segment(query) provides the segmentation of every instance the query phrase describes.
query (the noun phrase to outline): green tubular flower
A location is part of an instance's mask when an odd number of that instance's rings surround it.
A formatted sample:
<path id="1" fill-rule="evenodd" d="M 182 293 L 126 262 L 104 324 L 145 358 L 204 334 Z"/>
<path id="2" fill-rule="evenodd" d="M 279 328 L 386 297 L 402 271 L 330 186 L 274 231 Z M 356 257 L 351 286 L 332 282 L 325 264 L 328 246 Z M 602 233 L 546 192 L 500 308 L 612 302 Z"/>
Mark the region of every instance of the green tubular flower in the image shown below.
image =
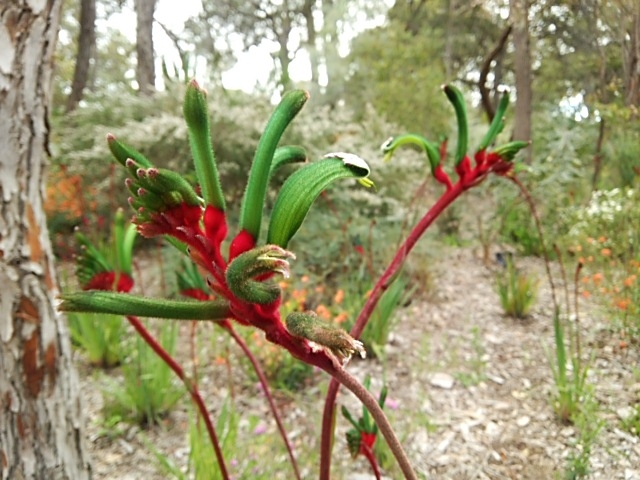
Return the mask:
<path id="1" fill-rule="evenodd" d="M 115 244 L 116 264 L 119 272 L 123 272 L 129 275 L 132 273 L 132 259 L 133 247 L 137 233 L 136 227 L 134 224 L 130 224 L 125 228 L 125 220 L 123 211 L 120 207 L 116 212 L 114 232 Z"/>
<path id="2" fill-rule="evenodd" d="M 288 279 L 290 270 L 288 259 L 296 259 L 294 254 L 276 245 L 265 245 L 248 251 L 236 257 L 227 267 L 226 278 L 228 286 L 234 295 L 243 301 L 262 305 L 273 303 L 280 297 L 281 291 L 277 283 L 270 280 L 256 280 L 256 278 L 262 277 L 275 273 L 279 273 Z"/>
<path id="3" fill-rule="evenodd" d="M 452 85 L 445 85 L 443 89 L 455 111 L 458 125 L 458 142 L 455 157 L 455 166 L 461 165 L 460 164 L 467 154 L 469 138 L 468 119 L 465 101 L 462 93 L 459 89 Z"/>
<path id="4" fill-rule="evenodd" d="M 102 291 L 91 291 L 61 295 L 59 310 L 67 312 L 83 312 L 150 317 L 180 320 L 223 320 L 232 315 L 227 301 L 184 301 L 142 297 L 128 294 Z"/>
<path id="5" fill-rule="evenodd" d="M 270 176 L 271 167 L 278 142 L 288 125 L 302 108 L 309 98 L 309 93 L 300 89 L 286 93 L 272 115 L 259 142 L 252 165 L 244 197 L 242 202 L 240 222 L 240 230 L 248 232 L 256 242 L 259 236 L 268 181 Z"/>
<path id="6" fill-rule="evenodd" d="M 504 117 L 509 104 L 509 90 L 505 89 L 492 122 L 487 133 L 478 148 L 479 151 L 485 150 L 493 143 L 504 127 Z"/>
<path id="7" fill-rule="evenodd" d="M 501 158 L 506 161 L 512 161 L 516 154 L 521 150 L 529 146 L 530 142 L 522 141 L 515 141 L 502 145 L 495 149 L 492 153 L 497 155 Z"/>
<path id="8" fill-rule="evenodd" d="M 299 228 L 315 200 L 328 185 L 334 181 L 343 178 L 356 178 L 359 182 L 368 187 L 374 184 L 368 177 L 371 170 L 364 160 L 354 155 L 339 152 L 325 155 L 322 159 L 307 165 L 293 173 L 282 186 L 272 212 L 268 232 L 267 243 L 286 247 Z"/>
<path id="9" fill-rule="evenodd" d="M 190 143 L 195 165 L 196 173 L 206 205 L 212 205 L 224 212 L 225 202 L 215 161 L 215 157 L 212 144 L 210 122 L 205 92 L 194 79 L 188 85 L 184 101 L 183 112 L 188 127 Z"/>
<path id="10" fill-rule="evenodd" d="M 412 144 L 421 147 L 425 152 L 429 160 L 432 173 L 433 175 L 440 164 L 440 154 L 437 146 L 422 136 L 417 134 L 406 134 L 395 137 L 391 137 L 384 142 L 381 146 L 381 149 L 385 156 L 386 161 L 390 160 L 396 149 L 403 145 Z"/>
<path id="11" fill-rule="evenodd" d="M 312 311 L 304 312 L 293 312 L 286 319 L 286 324 L 287 328 L 291 334 L 297 337 L 305 339 L 317 345 L 321 348 L 325 348 L 335 355 L 339 362 L 344 365 L 351 358 L 354 353 L 359 353 L 362 358 L 365 358 L 366 352 L 362 343 L 352 337 L 344 330 L 318 318 L 316 313 Z"/>
<path id="12" fill-rule="evenodd" d="M 270 177 L 280 168 L 285 165 L 293 163 L 299 163 L 306 162 L 307 158 L 306 151 L 302 146 L 285 146 L 281 147 L 278 147 L 275 151 L 271 165 L 270 172 Z"/>

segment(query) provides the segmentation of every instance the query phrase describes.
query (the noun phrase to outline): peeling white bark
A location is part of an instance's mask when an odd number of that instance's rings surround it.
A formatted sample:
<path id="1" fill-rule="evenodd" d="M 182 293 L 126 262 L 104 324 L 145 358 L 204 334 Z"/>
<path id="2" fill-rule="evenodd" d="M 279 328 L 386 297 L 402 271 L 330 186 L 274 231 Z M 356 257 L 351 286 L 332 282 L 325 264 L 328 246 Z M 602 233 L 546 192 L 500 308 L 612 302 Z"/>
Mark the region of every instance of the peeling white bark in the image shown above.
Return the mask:
<path id="1" fill-rule="evenodd" d="M 62 0 L 10 0 L 0 3 L 0 188 L 0 479 L 86 479 L 91 476 L 84 445 L 79 397 L 79 382 L 71 361 L 71 347 L 64 319 L 54 310 L 54 299 L 58 291 L 43 205 L 44 181 L 43 167 L 46 163 L 47 122 L 53 59 Z"/>

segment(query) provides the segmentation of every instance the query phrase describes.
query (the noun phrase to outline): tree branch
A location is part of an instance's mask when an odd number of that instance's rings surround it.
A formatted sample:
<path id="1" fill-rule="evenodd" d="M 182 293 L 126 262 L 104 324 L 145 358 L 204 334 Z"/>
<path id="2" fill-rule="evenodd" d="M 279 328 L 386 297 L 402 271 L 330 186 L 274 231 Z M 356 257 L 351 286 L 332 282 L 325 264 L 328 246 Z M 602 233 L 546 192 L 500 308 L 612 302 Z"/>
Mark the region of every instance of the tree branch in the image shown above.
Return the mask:
<path id="1" fill-rule="evenodd" d="M 512 26 L 510 24 L 503 32 L 495 48 L 489 53 L 482 66 L 478 83 L 482 101 L 483 108 L 487 114 L 489 123 L 493 121 L 495 114 L 495 107 L 491 99 L 490 92 L 486 85 L 487 79 L 492 63 L 504 49 L 508 38 L 512 30 Z"/>

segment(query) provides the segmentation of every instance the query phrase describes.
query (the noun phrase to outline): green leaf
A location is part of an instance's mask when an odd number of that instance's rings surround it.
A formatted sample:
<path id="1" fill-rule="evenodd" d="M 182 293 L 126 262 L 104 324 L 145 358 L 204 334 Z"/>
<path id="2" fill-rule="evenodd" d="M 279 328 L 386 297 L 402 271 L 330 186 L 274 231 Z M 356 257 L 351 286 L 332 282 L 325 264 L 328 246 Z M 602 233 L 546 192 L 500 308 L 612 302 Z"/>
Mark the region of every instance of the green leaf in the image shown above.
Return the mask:
<path id="1" fill-rule="evenodd" d="M 246 230 L 257 241 L 259 235 L 267 186 L 277 145 L 282 135 L 289 124 L 301 109 L 309 98 L 308 92 L 300 90 L 295 90 L 285 94 L 270 119 L 261 138 L 255 154 L 241 207 L 240 230 Z"/>
<path id="2" fill-rule="evenodd" d="M 367 186 L 374 184 L 367 178 L 370 172 L 369 166 L 360 158 L 352 154 L 338 153 L 327 154 L 323 159 L 309 164 L 293 173 L 287 180 L 280 191 L 272 212 L 268 233 L 267 243 L 278 245 L 286 249 L 289 242 L 298 230 L 316 198 L 335 180 L 346 178 L 354 178 L 358 179 Z"/>
<path id="3" fill-rule="evenodd" d="M 200 87 L 196 81 L 192 80 L 189 85 L 186 92 L 183 109 L 185 119 L 188 127 L 190 143 L 195 165 L 196 173 L 206 205 L 212 205 L 221 210 L 225 210 L 225 202 L 221 186 L 211 139 L 211 131 L 205 90 Z"/>
<path id="4" fill-rule="evenodd" d="M 67 294 L 60 296 L 62 301 L 58 308 L 62 311 L 71 312 L 89 312 L 122 315 L 134 315 L 144 317 L 166 318 L 180 320 L 222 320 L 232 315 L 227 301 L 185 301 L 143 297 L 121 293 L 101 291 L 90 291 Z"/>

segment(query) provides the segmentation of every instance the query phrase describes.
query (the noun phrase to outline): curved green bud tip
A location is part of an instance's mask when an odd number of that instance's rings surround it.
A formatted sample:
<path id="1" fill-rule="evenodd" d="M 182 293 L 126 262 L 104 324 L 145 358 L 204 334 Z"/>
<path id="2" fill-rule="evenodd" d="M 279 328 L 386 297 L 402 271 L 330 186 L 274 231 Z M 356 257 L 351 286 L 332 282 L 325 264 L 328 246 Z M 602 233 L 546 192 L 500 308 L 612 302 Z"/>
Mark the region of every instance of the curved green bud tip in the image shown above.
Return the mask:
<path id="1" fill-rule="evenodd" d="M 233 294 L 241 300 L 249 303 L 264 304 L 274 303 L 280 296 L 281 291 L 278 284 L 270 280 L 261 281 L 256 279 L 269 274 L 278 273 L 287 279 L 290 273 L 289 259 L 296 259 L 294 254 L 276 245 L 265 245 L 248 251 L 235 258 L 227 267 L 226 276 L 227 283 Z"/>
<path id="2" fill-rule="evenodd" d="M 519 151 L 529 146 L 531 142 L 525 141 L 514 141 L 503 145 L 495 149 L 492 153 L 496 154 L 506 161 L 512 161 L 513 159 Z"/>
<path id="3" fill-rule="evenodd" d="M 354 353 L 358 353 L 362 358 L 366 358 L 366 351 L 362 343 L 352 337 L 344 330 L 334 325 L 319 319 L 316 313 L 312 311 L 294 312 L 288 315 L 286 319 L 286 324 L 287 328 L 291 334 L 297 337 L 305 339 L 311 343 L 311 348 L 317 351 L 326 349 L 332 353 L 342 365 L 346 364 L 350 359 Z"/>
<path id="4" fill-rule="evenodd" d="M 374 182 L 368 178 L 370 172 L 370 168 L 366 161 L 357 155 L 343 152 L 335 152 L 324 155 L 322 158 L 337 158 L 341 160 L 345 166 L 359 172 L 364 176 L 357 178 L 359 183 L 368 188 L 375 186 Z"/>
<path id="5" fill-rule="evenodd" d="M 457 120 L 458 128 L 458 142 L 455 157 L 455 165 L 458 166 L 466 156 L 469 142 L 469 134 L 468 119 L 465 100 L 461 90 L 450 84 L 442 87 L 447 97 L 454 108 Z"/>
<path id="6" fill-rule="evenodd" d="M 270 175 L 272 175 L 280 168 L 285 165 L 293 163 L 301 163 L 307 161 L 307 157 L 306 150 L 300 146 L 293 145 L 280 147 L 275 150 L 270 171 Z"/>
<path id="7" fill-rule="evenodd" d="M 432 173 L 435 174 L 435 170 L 440 164 L 440 155 L 437 147 L 422 136 L 417 134 L 406 134 L 396 137 L 389 137 L 381 146 L 382 153 L 385 153 L 385 161 L 390 160 L 393 154 L 398 147 L 409 144 L 415 145 L 422 148 L 428 157 Z"/>
<path id="8" fill-rule="evenodd" d="M 384 141 L 380 147 L 381 151 L 386 154 L 394 150 L 393 145 L 395 137 L 391 136 Z"/>
<path id="9" fill-rule="evenodd" d="M 142 154 L 138 151 L 127 145 L 117 140 L 113 134 L 109 133 L 107 136 L 108 147 L 112 154 L 121 165 L 126 166 L 127 160 L 132 158 L 139 166 L 146 167 L 152 167 L 152 163 Z"/>
<path id="10" fill-rule="evenodd" d="M 202 190 L 203 197 L 207 205 L 212 205 L 217 208 L 224 211 L 225 207 L 225 202 L 215 161 L 215 157 L 212 144 L 210 122 L 205 90 L 201 88 L 196 80 L 192 80 L 188 85 L 183 104 L 183 113 L 188 127 L 190 144 L 194 160 L 197 178 Z"/>

